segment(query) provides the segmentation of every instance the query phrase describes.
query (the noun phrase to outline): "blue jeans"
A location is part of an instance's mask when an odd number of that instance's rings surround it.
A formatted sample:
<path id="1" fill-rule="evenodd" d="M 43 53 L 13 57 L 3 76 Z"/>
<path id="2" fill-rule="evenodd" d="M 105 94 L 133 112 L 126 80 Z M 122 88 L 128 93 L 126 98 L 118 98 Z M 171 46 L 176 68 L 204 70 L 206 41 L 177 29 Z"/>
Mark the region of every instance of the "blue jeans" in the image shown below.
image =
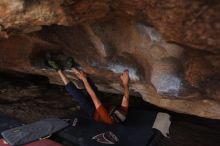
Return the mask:
<path id="1" fill-rule="evenodd" d="M 71 80 L 66 86 L 66 90 L 73 96 L 73 100 L 74 98 L 79 104 L 82 109 L 86 111 L 89 115 L 89 116 L 93 117 L 94 112 L 95 114 L 96 109 L 92 100 L 90 96 L 85 94 L 82 90 L 76 88 L 76 87 L 72 82 Z M 102 97 L 103 97 L 102 93 L 98 91 L 98 89 L 90 78 L 87 78 L 88 81 L 90 85 L 96 94 L 99 98 Z"/>

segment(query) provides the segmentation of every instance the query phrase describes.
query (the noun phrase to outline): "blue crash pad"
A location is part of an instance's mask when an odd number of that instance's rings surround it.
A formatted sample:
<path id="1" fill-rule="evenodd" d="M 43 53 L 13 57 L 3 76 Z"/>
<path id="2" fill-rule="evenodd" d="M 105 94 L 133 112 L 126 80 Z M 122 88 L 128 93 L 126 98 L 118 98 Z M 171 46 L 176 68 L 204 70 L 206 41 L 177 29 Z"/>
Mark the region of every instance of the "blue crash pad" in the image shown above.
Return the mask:
<path id="1" fill-rule="evenodd" d="M 0 113 L 0 133 L 8 129 L 9 129 L 20 126 L 24 123 L 18 121 L 11 117 L 4 114 Z M 1 138 L 2 138 L 1 134 L 0 137 Z"/>

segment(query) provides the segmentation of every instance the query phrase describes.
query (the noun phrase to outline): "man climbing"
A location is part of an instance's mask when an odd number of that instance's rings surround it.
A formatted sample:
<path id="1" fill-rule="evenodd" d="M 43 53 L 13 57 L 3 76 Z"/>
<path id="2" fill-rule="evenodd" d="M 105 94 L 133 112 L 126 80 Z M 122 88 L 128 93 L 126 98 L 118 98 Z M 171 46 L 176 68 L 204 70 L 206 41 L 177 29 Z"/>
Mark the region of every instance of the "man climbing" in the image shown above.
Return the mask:
<path id="1" fill-rule="evenodd" d="M 66 87 L 66 89 L 74 98 L 79 103 L 81 108 L 87 111 L 89 115 L 97 121 L 101 121 L 107 124 L 120 123 L 125 121 L 128 110 L 129 104 L 129 74 L 128 70 L 126 70 L 120 75 L 121 83 L 122 81 L 122 86 L 124 89 L 124 95 L 121 104 L 122 105 L 116 106 L 109 111 L 111 112 L 108 112 L 106 108 L 103 105 L 98 96 L 102 96 L 101 95 L 97 88 L 90 78 L 88 78 L 85 72 L 81 71 L 74 67 L 73 68 L 74 63 L 73 59 L 69 58 L 67 62 L 68 66 L 73 72 L 75 76 L 79 79 L 79 81 L 83 82 L 85 88 L 90 97 L 89 97 L 74 85 L 72 81 L 69 80 L 56 62 L 52 60 L 48 60 L 48 65 L 57 71 L 64 83 Z"/>

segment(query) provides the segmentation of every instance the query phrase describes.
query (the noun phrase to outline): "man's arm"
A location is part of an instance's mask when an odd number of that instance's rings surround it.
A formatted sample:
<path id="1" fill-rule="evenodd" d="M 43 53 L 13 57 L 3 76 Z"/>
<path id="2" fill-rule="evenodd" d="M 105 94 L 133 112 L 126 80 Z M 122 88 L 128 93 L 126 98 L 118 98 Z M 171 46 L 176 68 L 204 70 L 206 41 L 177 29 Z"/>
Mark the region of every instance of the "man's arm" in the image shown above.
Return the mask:
<path id="1" fill-rule="evenodd" d="M 87 91 L 92 99 L 93 102 L 96 108 L 96 109 L 100 107 L 102 104 L 101 102 L 92 88 L 88 81 L 86 77 L 83 77 L 82 80 L 84 84 Z"/>
<path id="2" fill-rule="evenodd" d="M 74 73 L 77 77 L 83 81 L 85 88 L 90 96 L 91 97 L 96 109 L 100 107 L 101 106 L 101 102 L 98 98 L 96 94 L 89 83 L 87 79 L 86 74 L 82 71 L 77 70 L 77 69 L 74 68 L 72 69 Z"/>
<path id="3" fill-rule="evenodd" d="M 128 107 L 129 105 L 129 87 L 127 86 L 128 87 L 124 87 L 124 94 L 121 105 L 123 107 Z"/>
<path id="4" fill-rule="evenodd" d="M 75 69 L 73 69 L 74 72 L 79 78 L 80 79 L 82 80 L 87 91 L 90 96 L 91 97 L 96 109 L 96 110 L 100 116 L 103 122 L 110 124 L 114 123 L 113 122 L 110 116 L 105 108 L 103 107 L 101 102 L 92 88 L 88 81 L 85 73 L 81 71 L 79 71 Z"/>
<path id="5" fill-rule="evenodd" d="M 122 80 L 122 85 L 124 89 L 124 95 L 122 100 L 121 107 L 126 108 L 124 109 L 128 109 L 129 103 L 129 74 L 128 70 L 125 70 L 121 76 L 120 75 L 121 82 Z"/>

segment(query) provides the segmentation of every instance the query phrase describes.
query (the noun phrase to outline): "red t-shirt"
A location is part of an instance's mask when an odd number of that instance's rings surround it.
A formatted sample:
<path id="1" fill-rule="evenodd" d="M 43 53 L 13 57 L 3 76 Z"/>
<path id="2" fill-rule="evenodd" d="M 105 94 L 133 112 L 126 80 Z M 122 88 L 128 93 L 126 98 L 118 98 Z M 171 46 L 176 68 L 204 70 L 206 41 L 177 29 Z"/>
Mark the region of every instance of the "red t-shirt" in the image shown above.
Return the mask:
<path id="1" fill-rule="evenodd" d="M 93 117 L 96 121 L 100 121 L 105 123 L 108 124 L 113 124 L 113 120 L 106 108 L 102 105 L 100 105 L 96 110 Z M 127 113 L 128 111 L 128 107 L 121 107 L 122 110 Z"/>

